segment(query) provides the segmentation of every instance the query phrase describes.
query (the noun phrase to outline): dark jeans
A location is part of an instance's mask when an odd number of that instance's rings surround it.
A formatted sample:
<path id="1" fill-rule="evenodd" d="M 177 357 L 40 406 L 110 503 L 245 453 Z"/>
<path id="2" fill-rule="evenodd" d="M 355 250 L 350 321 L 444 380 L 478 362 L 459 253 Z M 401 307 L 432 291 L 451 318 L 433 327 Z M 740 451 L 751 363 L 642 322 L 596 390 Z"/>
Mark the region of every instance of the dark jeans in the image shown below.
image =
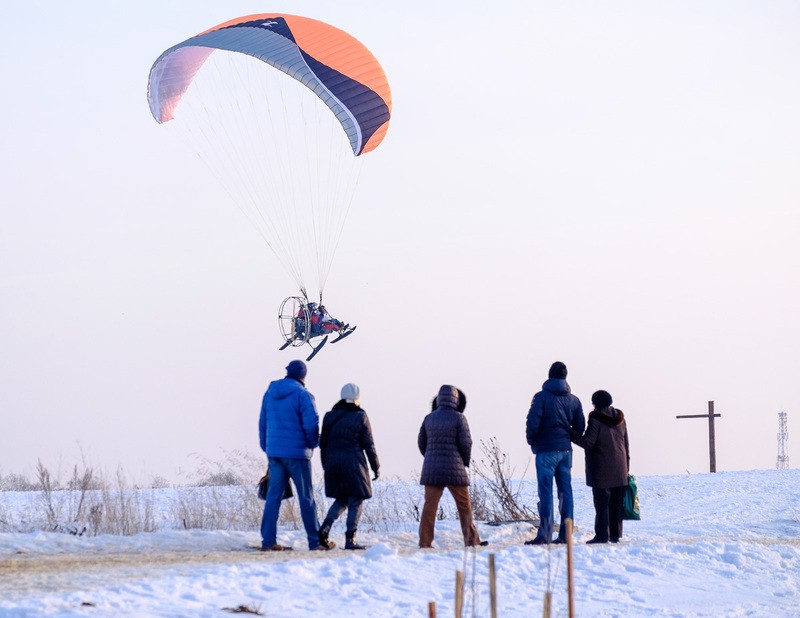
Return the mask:
<path id="1" fill-rule="evenodd" d="M 350 498 L 336 498 L 334 502 L 331 506 L 327 514 L 326 519 L 335 522 L 347 508 L 346 531 L 347 534 L 356 533 L 362 509 L 363 498 L 348 497 Z"/>
<path id="2" fill-rule="evenodd" d="M 554 525 L 553 500 L 553 480 L 555 480 L 558 495 L 560 518 L 559 541 L 566 541 L 566 532 L 565 519 L 573 519 L 573 499 L 571 481 L 572 451 L 552 451 L 536 454 L 535 458 L 538 486 L 540 524 L 537 533 L 537 538 L 547 543 L 552 542 L 552 536 Z"/>
<path id="3" fill-rule="evenodd" d="M 623 501 L 625 486 L 606 489 L 592 488 L 593 501 L 595 510 L 595 537 L 598 541 L 607 542 L 617 542 L 622 536 Z"/>
<path id="4" fill-rule="evenodd" d="M 311 479 L 311 463 L 308 459 L 269 457 L 269 467 L 270 479 L 261 526 L 262 547 L 271 547 L 276 545 L 277 523 L 283 494 L 287 483 L 290 477 L 294 484 L 298 499 L 302 518 L 308 541 L 309 549 L 313 549 L 320 544 L 317 532 L 319 527 Z"/>

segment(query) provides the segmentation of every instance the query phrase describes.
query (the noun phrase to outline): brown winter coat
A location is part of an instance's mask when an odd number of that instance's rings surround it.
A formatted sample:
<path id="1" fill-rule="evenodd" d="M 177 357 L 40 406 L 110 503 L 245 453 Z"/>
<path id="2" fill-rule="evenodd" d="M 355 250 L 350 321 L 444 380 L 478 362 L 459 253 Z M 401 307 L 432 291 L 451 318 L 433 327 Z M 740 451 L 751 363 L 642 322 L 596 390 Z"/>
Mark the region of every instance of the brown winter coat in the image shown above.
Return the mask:
<path id="1" fill-rule="evenodd" d="M 468 486 L 470 482 L 467 468 L 470 464 L 472 441 L 468 422 L 463 413 L 458 411 L 458 391 L 454 386 L 444 385 L 439 391 L 436 401 L 436 409 L 425 417 L 418 435 L 418 449 L 424 457 L 420 484 L 438 486 Z"/>
<path id="2" fill-rule="evenodd" d="M 586 483 L 590 487 L 602 489 L 626 486 L 630 460 L 628 434 L 623 412 L 610 406 L 590 413 L 586 430 L 582 436 L 574 431 L 572 437 L 573 442 L 585 449 Z"/>

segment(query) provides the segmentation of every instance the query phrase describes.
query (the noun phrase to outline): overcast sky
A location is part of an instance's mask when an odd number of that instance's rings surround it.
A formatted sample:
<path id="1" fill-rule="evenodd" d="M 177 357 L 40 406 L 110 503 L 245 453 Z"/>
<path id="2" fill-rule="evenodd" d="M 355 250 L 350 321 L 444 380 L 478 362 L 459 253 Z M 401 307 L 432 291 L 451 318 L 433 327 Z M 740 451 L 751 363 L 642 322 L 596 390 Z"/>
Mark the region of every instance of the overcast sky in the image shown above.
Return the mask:
<path id="1" fill-rule="evenodd" d="M 532 459 L 523 434 L 528 406 L 554 360 L 566 362 L 573 391 L 590 411 L 592 391 L 607 389 L 628 420 L 634 474 L 667 474 L 708 471 L 707 422 L 675 419 L 675 415 L 706 413 L 708 400 L 716 402 L 718 470 L 775 468 L 779 411 L 790 414 L 788 452 L 792 466 L 800 465 L 800 243 L 800 6 L 795 2 L 511 2 L 477 3 L 307 1 L 270 5 L 244 1 L 26 2 L 1 4 L 0 180 L 0 473 L 32 473 L 38 458 L 53 468 L 81 460 L 144 480 L 156 475 L 174 479 L 198 457 L 215 460 L 236 449 L 258 454 L 257 423 L 263 389 L 306 351 L 278 351 L 277 308 L 296 286 L 241 213 L 152 118 L 145 98 L 149 68 L 163 50 L 207 28 L 243 14 L 284 11 L 320 19 L 348 31 L 370 48 L 387 72 L 395 102 L 387 139 L 367 160 L 325 293 L 327 307 L 359 329 L 346 342 L 325 348 L 310 365 L 307 383 L 324 413 L 347 381 L 360 384 L 385 474 L 409 477 L 422 466 L 415 436 L 439 385 L 453 383 L 465 391 L 477 459 L 481 441 L 495 436 L 520 474 Z M 583 476 L 583 458 L 575 457 L 576 475 Z"/>

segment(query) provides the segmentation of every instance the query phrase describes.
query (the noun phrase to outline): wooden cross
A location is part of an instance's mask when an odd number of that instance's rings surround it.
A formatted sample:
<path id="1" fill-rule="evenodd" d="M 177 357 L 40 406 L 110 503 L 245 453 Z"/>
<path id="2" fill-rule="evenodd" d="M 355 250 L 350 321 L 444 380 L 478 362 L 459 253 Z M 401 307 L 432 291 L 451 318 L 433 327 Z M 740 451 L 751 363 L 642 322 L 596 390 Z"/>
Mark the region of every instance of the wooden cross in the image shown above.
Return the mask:
<path id="1" fill-rule="evenodd" d="M 722 416 L 719 414 L 714 414 L 714 401 L 708 401 L 708 414 L 690 415 L 679 415 L 675 417 L 679 419 L 686 418 L 707 418 L 709 426 L 709 446 L 710 470 L 711 474 L 716 472 L 716 461 L 715 438 L 715 429 L 714 418 Z"/>

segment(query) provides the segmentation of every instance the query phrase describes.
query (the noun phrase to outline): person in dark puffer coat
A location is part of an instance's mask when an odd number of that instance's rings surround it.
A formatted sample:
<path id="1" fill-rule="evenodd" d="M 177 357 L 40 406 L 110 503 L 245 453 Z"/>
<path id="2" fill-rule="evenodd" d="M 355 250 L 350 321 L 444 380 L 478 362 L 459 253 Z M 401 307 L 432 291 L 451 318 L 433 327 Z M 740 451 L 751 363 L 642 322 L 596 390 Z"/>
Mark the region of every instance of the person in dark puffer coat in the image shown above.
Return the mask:
<path id="1" fill-rule="evenodd" d="M 435 518 L 439 503 L 445 488 L 449 490 L 455 501 L 463 534 L 465 546 L 487 545 L 481 541 L 473 519 L 468 487 L 470 483 L 468 471 L 471 457 L 472 441 L 468 423 L 463 411 L 466 405 L 466 397 L 454 386 L 442 385 L 436 398 L 436 408 L 424 418 L 418 437 L 418 447 L 424 459 L 420 482 L 425 488 L 425 499 L 419 526 L 419 547 L 430 548 L 434 539 Z"/>
<path id="2" fill-rule="evenodd" d="M 373 481 L 378 479 L 380 465 L 375 447 L 369 420 L 366 413 L 360 406 L 360 389 L 356 384 L 348 383 L 341 390 L 341 400 L 324 416 L 320 439 L 320 450 L 324 475 L 326 496 L 335 498 L 318 533 L 321 544 L 326 546 L 332 525 L 347 508 L 346 539 L 345 549 L 362 550 L 367 548 L 357 543 L 356 536 L 363 501 L 372 497 L 370 477 L 367 461 L 374 474 Z"/>
<path id="3" fill-rule="evenodd" d="M 526 420 L 526 438 L 535 456 L 539 503 L 538 508 L 540 521 L 536 537 L 524 543 L 528 545 L 536 545 L 567 542 L 565 521 L 573 519 L 573 498 L 571 480 L 572 454 L 571 430 L 583 433 L 585 422 L 581 403 L 571 390 L 566 380 L 568 372 L 565 363 L 556 360 L 551 366 L 541 390 L 534 395 Z M 553 480 L 557 486 L 560 520 L 558 538 L 553 542 L 552 535 L 554 524 L 553 499 Z"/>
<path id="4" fill-rule="evenodd" d="M 575 443 L 585 449 L 586 482 L 592 489 L 595 512 L 595 536 L 587 543 L 617 543 L 622 535 L 623 502 L 624 494 L 627 485 L 630 460 L 628 433 L 624 415 L 622 411 L 612 407 L 613 399 L 607 391 L 599 390 L 592 395 L 593 410 L 589 415 L 586 433 L 572 432 L 572 439 Z"/>

